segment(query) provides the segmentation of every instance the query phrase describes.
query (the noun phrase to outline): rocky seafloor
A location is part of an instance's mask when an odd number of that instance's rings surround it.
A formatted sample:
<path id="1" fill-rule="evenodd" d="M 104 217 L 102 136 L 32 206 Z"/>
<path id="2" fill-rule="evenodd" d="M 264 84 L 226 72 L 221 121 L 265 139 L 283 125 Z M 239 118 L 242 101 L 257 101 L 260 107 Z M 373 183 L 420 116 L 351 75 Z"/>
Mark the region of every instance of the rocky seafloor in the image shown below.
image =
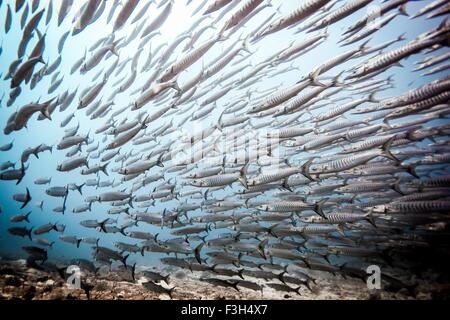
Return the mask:
<path id="1" fill-rule="evenodd" d="M 272 300 L 287 299 L 301 300 L 306 299 L 437 299 L 447 299 L 450 292 L 450 285 L 428 280 L 419 280 L 413 294 L 405 290 L 369 290 L 365 282 L 355 278 L 344 278 L 340 276 L 324 275 L 319 276 L 310 290 L 305 287 L 296 292 L 283 292 L 264 286 L 263 290 L 257 291 L 245 288 L 237 289 L 220 287 L 199 280 L 205 274 L 201 272 L 179 271 L 173 271 L 169 276 L 168 284 L 163 281 L 158 283 L 165 288 L 175 288 L 171 293 L 171 297 L 165 293 L 158 293 L 148 289 L 142 285 L 148 280 L 140 273 L 141 268 L 136 268 L 136 274 L 135 281 L 129 280 L 124 280 L 123 272 L 119 270 L 113 270 L 100 276 L 91 274 L 83 274 L 81 289 L 74 288 L 56 272 L 41 270 L 28 266 L 25 260 L 6 261 L 0 260 L 0 299 L 51 300 L 164 300 L 168 299 L 187 300 L 201 300 L 208 299 L 212 300 L 229 299 L 243 300 L 252 299 L 268 299 Z M 257 283 L 261 280 L 248 278 L 247 280 Z"/>

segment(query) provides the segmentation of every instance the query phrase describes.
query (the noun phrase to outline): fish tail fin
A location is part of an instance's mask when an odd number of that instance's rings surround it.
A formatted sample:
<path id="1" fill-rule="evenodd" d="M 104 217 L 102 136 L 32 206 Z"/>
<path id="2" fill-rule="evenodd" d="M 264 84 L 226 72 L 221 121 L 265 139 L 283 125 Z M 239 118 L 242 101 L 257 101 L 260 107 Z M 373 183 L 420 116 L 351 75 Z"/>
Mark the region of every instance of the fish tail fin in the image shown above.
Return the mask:
<path id="1" fill-rule="evenodd" d="M 392 184 L 392 189 L 401 195 L 405 195 L 404 194 L 401 189 L 400 187 L 400 183 L 401 181 L 399 177 L 393 185 Z"/>
<path id="2" fill-rule="evenodd" d="M 28 231 L 27 229 L 27 234 L 29 239 L 30 239 L 31 242 L 32 240 L 32 233 L 33 227 L 31 227 Z"/>
<path id="3" fill-rule="evenodd" d="M 204 242 L 200 243 L 195 249 L 195 257 L 199 264 L 202 264 L 201 257 L 201 251 L 204 245 Z"/>
<path id="4" fill-rule="evenodd" d="M 25 175 L 25 169 L 24 164 L 25 163 L 21 162 L 21 174 L 19 178 L 16 183 L 16 185 L 20 184 L 23 179 Z"/>
<path id="5" fill-rule="evenodd" d="M 81 196 L 82 194 L 82 189 L 85 184 L 85 183 L 82 184 L 77 186 L 76 184 L 76 188 L 77 190 L 80 194 Z"/>
<path id="6" fill-rule="evenodd" d="M 375 98 L 375 93 L 377 92 L 373 92 L 369 94 L 368 99 L 367 97 L 368 102 L 378 103 L 380 102 L 379 100 Z"/>
<path id="7" fill-rule="evenodd" d="M 48 62 L 46 63 L 43 58 L 42 54 L 39 54 L 41 55 L 36 58 L 38 58 L 38 62 L 42 63 L 43 64 L 48 65 Z"/>
<path id="8" fill-rule="evenodd" d="M 259 243 L 258 248 L 258 252 L 261 256 L 262 257 L 265 259 L 266 259 L 265 250 L 265 248 L 268 243 L 269 239 L 267 238 L 265 239 Z"/>
<path id="9" fill-rule="evenodd" d="M 20 209 L 23 209 L 31 200 L 32 199 L 28 188 L 27 186 L 26 191 L 26 199 L 24 203 L 22 205 Z"/>
<path id="10" fill-rule="evenodd" d="M 118 44 L 120 40 L 113 42 L 110 49 L 111 53 L 117 57 L 119 57 L 119 54 L 117 50 L 117 44 Z"/>
<path id="11" fill-rule="evenodd" d="M 30 220 L 29 222 L 29 217 L 32 212 L 33 211 L 29 211 L 25 216 L 25 222 L 26 220 L 29 224 Z"/>
<path id="12" fill-rule="evenodd" d="M 167 275 L 163 277 L 163 280 L 167 283 L 165 284 L 170 284 L 170 279 L 169 281 L 170 277 L 170 274 L 167 274 Z"/>
<path id="13" fill-rule="evenodd" d="M 248 189 L 247 176 L 247 172 L 249 165 L 249 161 L 247 160 L 244 166 L 241 168 L 240 173 L 239 180 L 245 189 Z"/>
<path id="14" fill-rule="evenodd" d="M 66 188 L 66 193 L 64 197 L 63 204 L 63 209 L 62 214 L 64 215 L 66 207 L 66 203 L 68 195 L 68 188 Z"/>
<path id="15" fill-rule="evenodd" d="M 128 258 L 130 255 L 129 253 L 128 255 L 124 256 L 122 260 L 120 261 L 124 264 L 125 268 L 127 268 L 127 266 L 126 262 Z"/>
<path id="16" fill-rule="evenodd" d="M 373 215 L 373 212 L 371 211 L 367 214 L 366 219 L 373 227 L 377 228 L 375 221 L 375 219 Z"/>
<path id="17" fill-rule="evenodd" d="M 216 128 L 220 131 L 222 132 L 223 130 L 222 119 L 224 112 L 222 112 L 217 122 Z"/>
<path id="18" fill-rule="evenodd" d="M 301 174 L 311 181 L 312 181 L 316 180 L 312 178 L 310 174 L 310 166 L 315 158 L 311 158 L 305 163 L 301 166 Z"/>
<path id="19" fill-rule="evenodd" d="M 86 144 L 87 145 L 90 138 L 91 130 L 90 128 L 89 130 L 84 140 L 84 141 Z"/>
<path id="20" fill-rule="evenodd" d="M 326 85 L 322 83 L 318 80 L 318 78 L 320 74 L 322 69 L 319 67 L 320 68 L 316 68 L 312 73 L 310 73 L 309 77 L 312 83 L 317 86 L 321 86 L 323 87 Z"/>
<path id="21" fill-rule="evenodd" d="M 250 36 L 249 34 L 243 41 L 242 43 L 241 50 L 246 52 L 250 54 L 251 54 L 251 52 L 249 48 L 249 44 Z"/>
<path id="22" fill-rule="evenodd" d="M 77 239 L 77 242 L 76 245 L 78 249 L 82 240 L 81 238 L 79 239 Z"/>
<path id="23" fill-rule="evenodd" d="M 99 226 L 102 231 L 106 233 L 106 231 L 105 226 L 106 222 L 110 219 L 108 218 L 106 219 L 99 223 L 101 224 Z"/>
<path id="24" fill-rule="evenodd" d="M 341 71 L 341 72 L 332 78 L 330 83 L 329 86 L 340 87 L 344 87 L 347 85 L 344 82 L 340 81 L 340 78 L 344 72 L 345 71 Z"/>
<path id="25" fill-rule="evenodd" d="M 370 49 L 367 44 L 373 39 L 371 38 L 368 39 L 362 43 L 359 47 L 359 51 L 361 54 L 366 53 L 364 52 Z"/>
<path id="26" fill-rule="evenodd" d="M 171 287 L 173 288 L 168 289 L 168 294 L 171 299 L 173 299 L 173 293 L 176 287 Z"/>
<path id="27" fill-rule="evenodd" d="M 182 93 L 182 89 L 179 86 L 178 82 L 178 78 L 176 77 L 175 79 L 171 80 L 170 86 L 175 90 L 176 90 L 178 94 L 181 94 Z"/>
<path id="28" fill-rule="evenodd" d="M 143 129 L 147 128 L 148 122 L 147 124 L 149 117 L 149 115 L 147 115 L 143 121 L 140 121 L 141 117 L 140 115 L 139 120 L 141 123 L 142 128 L 145 128 Z"/>
<path id="29" fill-rule="evenodd" d="M 43 116 L 47 119 L 51 121 L 52 120 L 51 115 L 49 111 L 50 104 L 47 105 L 40 111 Z"/>
<path id="30" fill-rule="evenodd" d="M 307 279 L 304 284 L 309 290 L 311 292 L 313 292 L 312 285 L 311 287 L 311 282 L 315 283 L 313 282 L 316 280 L 312 279 L 314 280 Z"/>
<path id="31" fill-rule="evenodd" d="M 273 229 L 279 226 L 280 224 L 281 223 L 277 223 L 273 225 L 268 228 L 268 233 L 274 237 L 277 238 L 279 238 L 277 234 L 275 233 Z"/>
<path id="32" fill-rule="evenodd" d="M 107 176 L 109 176 L 109 175 L 106 169 L 107 169 L 107 167 L 109 164 L 109 162 L 108 162 L 101 167 L 101 171 Z"/>
<path id="33" fill-rule="evenodd" d="M 406 10 L 406 3 L 405 3 L 401 5 L 398 10 L 399 14 L 402 15 L 409 17 L 409 15 L 407 11 Z"/>
<path id="34" fill-rule="evenodd" d="M 391 137 L 386 143 L 383 144 L 382 149 L 382 155 L 387 158 L 396 162 L 397 163 L 401 163 L 401 161 L 393 155 L 391 151 L 390 150 L 391 147 L 396 138 L 396 136 Z"/>
<path id="35" fill-rule="evenodd" d="M 247 208 L 249 208 L 248 202 L 249 204 L 250 198 L 247 198 L 244 203 L 245 208 L 249 209 Z"/>
<path id="36" fill-rule="evenodd" d="M 220 41 L 224 41 L 228 39 L 228 38 L 229 37 L 224 35 L 225 32 L 228 28 L 228 26 L 224 26 L 224 28 L 222 28 L 219 32 L 217 39 L 217 41 L 222 42 Z"/>
<path id="37" fill-rule="evenodd" d="M 411 164 L 407 166 L 407 172 L 414 177 L 418 179 L 420 178 L 417 173 L 416 170 L 416 164 Z"/>
<path id="38" fill-rule="evenodd" d="M 163 157 L 165 154 L 166 153 L 161 153 L 157 160 L 156 166 L 157 165 L 159 167 L 163 168 L 164 166 L 163 162 L 161 161 Z"/>
<path id="39" fill-rule="evenodd" d="M 43 145 L 41 144 L 33 150 L 33 154 L 38 160 L 39 158 L 39 148 Z"/>
<path id="40" fill-rule="evenodd" d="M 324 198 L 316 203 L 315 206 L 314 211 L 320 216 L 325 219 L 327 219 L 327 218 L 324 214 L 323 210 L 323 206 L 328 200 L 328 198 Z"/>

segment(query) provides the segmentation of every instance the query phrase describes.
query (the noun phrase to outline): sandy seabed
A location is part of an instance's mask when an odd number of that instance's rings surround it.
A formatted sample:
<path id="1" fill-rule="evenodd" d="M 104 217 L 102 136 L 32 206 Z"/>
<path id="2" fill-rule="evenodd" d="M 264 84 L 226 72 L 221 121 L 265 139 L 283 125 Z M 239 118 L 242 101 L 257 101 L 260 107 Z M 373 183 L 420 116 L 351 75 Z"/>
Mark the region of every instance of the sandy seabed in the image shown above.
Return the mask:
<path id="1" fill-rule="evenodd" d="M 179 300 L 212 300 L 227 299 L 246 300 L 251 299 L 278 300 L 282 299 L 303 300 L 317 299 L 315 300 L 336 299 L 342 300 L 393 299 L 447 299 L 450 291 L 450 284 L 440 285 L 424 281 L 418 285 L 414 296 L 404 290 L 393 292 L 382 290 L 368 290 L 365 282 L 355 278 L 346 278 L 325 274 L 317 279 L 311 291 L 305 287 L 300 289 L 299 293 L 278 291 L 265 286 L 261 292 L 243 288 L 238 289 L 220 287 L 198 280 L 205 273 L 188 271 L 186 272 L 175 272 L 170 276 L 168 285 L 163 281 L 158 284 L 169 289 L 175 287 L 172 293 L 172 298 Z M 136 269 L 136 282 L 120 280 L 119 271 L 112 271 L 107 276 L 97 277 L 90 275 L 83 275 L 83 289 L 74 289 L 60 276 L 54 272 L 49 272 L 27 267 L 24 260 L 8 261 L 2 260 L 0 264 L 0 299 L 51 300 L 83 300 L 87 299 L 96 300 L 166 300 L 171 298 L 165 293 L 157 293 L 149 290 L 141 284 L 147 280 Z M 261 280 L 249 277 L 244 280 L 262 284 Z"/>

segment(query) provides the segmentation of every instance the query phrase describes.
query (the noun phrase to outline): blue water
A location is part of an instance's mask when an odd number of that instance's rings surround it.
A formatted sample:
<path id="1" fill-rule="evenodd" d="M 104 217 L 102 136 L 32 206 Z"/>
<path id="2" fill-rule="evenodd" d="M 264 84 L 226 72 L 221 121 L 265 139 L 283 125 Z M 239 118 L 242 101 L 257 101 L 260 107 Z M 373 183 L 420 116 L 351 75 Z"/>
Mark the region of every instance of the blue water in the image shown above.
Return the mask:
<path id="1" fill-rule="evenodd" d="M 93 84 L 92 79 L 102 68 L 107 69 L 115 61 L 114 57 L 109 58 L 85 75 L 76 72 L 70 76 L 70 67 L 99 39 L 112 33 L 112 25 L 108 25 L 106 21 L 113 0 L 108 2 L 104 15 L 94 24 L 89 26 L 80 34 L 68 37 L 62 55 L 62 63 L 58 70 L 65 80 L 54 94 L 46 94 L 52 75 L 44 77 L 33 91 L 28 86 L 22 85 L 23 91 L 10 108 L 5 106 L 10 90 L 10 80 L 0 80 L 0 96 L 4 95 L 0 111 L 0 128 L 4 128 L 10 115 L 21 106 L 38 100 L 42 102 L 66 90 L 72 91 L 78 87 L 78 94 L 69 108 L 63 112 L 55 111 L 52 115 L 52 120 L 37 121 L 35 116 L 29 121 L 26 129 L 6 135 L 1 134 L 0 146 L 13 141 L 15 146 L 9 151 L 0 153 L 0 163 L 7 161 L 17 162 L 17 169 L 23 149 L 43 143 L 54 146 L 53 153 L 45 152 L 39 154 L 39 160 L 32 156 L 28 162 L 29 167 L 21 184 L 15 186 L 15 181 L 0 181 L 0 251 L 1 255 L 25 256 L 20 247 L 31 243 L 28 239 L 12 236 L 6 230 L 13 225 L 8 220 L 13 215 L 32 211 L 29 224 L 21 223 L 14 226 L 38 226 L 50 222 L 67 225 L 64 234 L 80 237 L 100 237 L 100 245 L 112 247 L 115 241 L 134 243 L 140 242 L 117 234 L 99 234 L 96 230 L 83 228 L 78 222 L 88 219 L 104 220 L 107 216 L 108 204 L 93 203 L 91 212 L 77 214 L 72 212 L 73 208 L 84 203 L 85 197 L 99 194 L 106 191 L 130 189 L 132 182 L 128 182 L 114 188 L 83 187 L 83 196 L 74 191 L 68 195 L 66 215 L 55 213 L 51 209 L 62 205 L 62 199 L 47 196 L 45 190 L 51 186 L 63 186 L 69 183 L 81 184 L 96 176 L 80 176 L 81 168 L 68 173 L 57 172 L 56 166 L 65 160 L 66 150 L 56 151 L 56 146 L 64 135 L 64 129 L 80 124 L 79 134 L 91 133 L 104 124 L 111 113 L 131 103 L 136 96 L 130 98 L 130 93 L 144 84 L 153 71 L 139 74 L 133 86 L 125 92 L 116 95 L 114 108 L 107 117 L 91 121 L 85 115 L 85 110 L 76 110 L 80 92 Z M 344 47 L 335 45 L 342 31 L 364 13 L 364 8 L 330 27 L 328 40 L 294 61 L 293 66 L 298 68 L 274 77 L 267 77 L 248 88 L 261 91 L 279 86 L 288 87 L 298 81 L 316 66 L 360 43 Z M 146 60 L 148 53 L 162 43 L 170 43 L 180 34 L 189 28 L 200 15 L 191 18 L 191 13 L 203 0 L 196 0 L 186 6 L 186 0 L 176 0 L 171 15 L 160 30 L 162 35 L 154 37 L 144 48 L 139 61 L 138 71 Z M 300 5 L 303 1 L 271 1 L 273 7 L 265 8 L 229 39 L 216 45 L 200 60 L 180 75 L 178 82 L 182 84 L 200 71 L 203 63 L 207 65 L 222 54 L 223 49 L 236 42 L 241 33 L 249 32 L 261 24 L 277 7 L 285 15 Z M 403 33 L 408 40 L 439 25 L 441 18 L 427 20 L 423 17 L 412 20 L 404 16 L 398 16 L 393 21 L 373 35 L 369 45 L 376 45 L 395 38 Z M 377 98 L 391 97 L 444 76 L 445 72 L 431 76 L 421 77 L 418 72 L 412 72 L 414 61 L 421 60 L 425 55 L 418 54 L 402 61 L 403 68 L 393 67 L 380 76 L 393 75 L 395 87 L 377 95 Z M 15 60 L 21 36 L 20 20 L 22 11 L 13 15 L 13 24 L 10 32 L 5 35 L 3 27 L 7 4 L 14 8 L 14 1 L 5 0 L 0 9 L 0 35 L 3 51 L 0 57 L 0 72 L 3 78 L 11 62 Z M 60 1 L 53 1 L 53 19 L 45 28 L 45 13 L 38 30 L 46 34 L 46 44 L 43 58 L 50 64 L 58 58 L 57 48 L 60 37 L 72 27 L 72 21 L 76 11 L 74 7 L 59 28 L 56 19 Z M 249 48 L 254 52 L 249 60 L 254 66 L 275 52 L 295 41 L 300 41 L 306 37 L 305 32 L 295 35 L 296 27 L 271 35 Z M 49 252 L 49 259 L 90 258 L 91 245 L 82 244 L 78 250 L 74 245 L 57 240 L 59 234 L 54 231 L 41 237 L 57 242 Z M 233 90 L 217 101 L 217 108 L 205 119 L 199 122 L 187 122 L 180 130 L 189 133 L 215 124 L 224 104 L 248 89 Z M 32 201 L 25 209 L 19 210 L 21 204 L 12 200 L 13 194 L 24 193 L 27 186 L 30 190 Z M 129 260 L 144 264 L 156 264 L 162 254 L 146 253 L 145 257 L 136 254 Z M 149 127 L 146 132 L 172 121 L 175 127 L 187 114 L 163 117 Z M 104 103 L 113 90 L 110 86 L 122 77 L 128 77 L 129 64 L 119 76 L 109 79 L 102 93 Z M 118 122 L 126 118 L 132 120 L 141 111 L 152 113 L 158 108 L 151 103 L 136 112 L 124 112 L 117 117 Z M 171 237 L 167 228 L 162 229 L 142 223 L 138 230 L 159 234 L 162 239 Z M 176 208 L 178 200 L 167 202 L 156 202 L 154 207 L 150 207 L 149 212 L 159 212 Z M 144 4 L 143 0 L 123 29 L 116 33 L 116 39 L 128 36 L 137 24 L 130 25 L 131 20 Z M 139 41 L 135 41 L 120 50 L 120 60 L 135 56 Z M 409 13 L 414 13 L 431 1 L 412 1 L 406 5 Z M 326 74 L 333 75 L 358 63 L 362 59 L 353 59 Z M 158 140 L 160 146 L 178 141 L 177 135 L 173 134 Z M 41 177 L 52 177 L 51 185 L 35 186 L 34 181 Z M 121 153 L 132 151 L 136 153 L 146 146 L 133 146 L 129 144 L 121 148 Z M 100 172 L 100 180 L 119 180 L 121 176 L 108 170 L 109 178 Z M 196 44 L 210 39 L 216 31 L 208 28 Z M 65 128 L 60 128 L 60 123 L 73 111 L 76 115 Z M 218 200 L 231 193 L 231 188 L 213 193 Z M 149 20 L 155 16 L 158 9 L 152 4 L 147 14 Z M 138 191 L 137 196 L 149 192 L 158 182 Z M 172 54 L 172 58 L 180 56 L 186 41 Z M 38 39 L 36 34 L 26 49 L 28 54 Z M 91 135 L 102 147 L 102 135 Z M 126 221 L 125 215 L 110 217 L 119 219 L 118 225 Z M 151 175 L 162 169 L 154 166 L 147 174 Z M 42 199 L 44 203 L 42 211 L 34 205 Z M 41 0 L 39 9 L 47 7 L 48 1 Z M 179 187 L 183 193 L 194 189 L 190 187 Z M 100 159 L 90 159 L 90 166 L 99 163 Z M 166 181 L 178 174 L 166 174 Z M 198 211 L 188 213 L 190 217 L 202 213 Z M 113 162 L 109 165 L 110 169 L 120 164 Z M 277 68 L 287 68 L 291 63 L 287 63 Z M 392 45 L 389 49 L 399 46 L 403 42 Z M 446 48 L 435 51 L 436 56 Z M 211 93 L 221 88 L 216 86 Z M 220 73 L 214 77 L 218 78 L 224 73 Z M 84 1 L 74 1 L 79 5 Z M 210 95 L 206 94 L 200 101 Z"/>

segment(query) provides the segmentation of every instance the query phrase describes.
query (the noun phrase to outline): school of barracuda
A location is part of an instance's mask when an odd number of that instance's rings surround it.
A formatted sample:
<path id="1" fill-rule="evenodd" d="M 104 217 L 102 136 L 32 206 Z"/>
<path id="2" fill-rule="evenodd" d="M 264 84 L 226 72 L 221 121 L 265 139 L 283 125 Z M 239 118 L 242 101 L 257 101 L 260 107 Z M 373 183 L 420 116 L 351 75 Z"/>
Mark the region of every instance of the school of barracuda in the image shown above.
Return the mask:
<path id="1" fill-rule="evenodd" d="M 175 1 L 85 0 L 79 12 L 73 12 L 73 0 L 49 1 L 44 5 L 38 0 L 0 1 L 5 36 L 10 32 L 12 21 L 21 18 L 22 36 L 15 61 L 1 61 L 10 66 L 2 78 L 12 88 L 2 96 L 2 112 L 8 119 L 3 131 L 1 152 L 9 152 L 15 144 L 6 140 L 20 135 L 29 122 L 40 121 L 45 127 L 56 113 L 64 113 L 57 145 L 38 144 L 23 150 L 21 158 L 1 163 L 1 183 L 20 185 L 29 168 L 38 164 L 40 152 L 67 153 L 65 162 L 50 164 L 59 174 L 79 172 L 79 179 L 55 186 L 51 177 L 33 177 L 35 184 L 45 189 L 47 196 L 60 198 L 61 206 L 35 213 L 48 216 L 49 224 L 32 226 L 28 221 L 35 200 L 42 209 L 47 199 L 35 199 L 27 187 L 13 197 L 22 211 L 10 217 L 9 234 L 29 239 L 29 245 L 22 247 L 36 267 L 50 268 L 51 251 L 59 241 L 92 248 L 92 260 L 74 260 L 87 272 L 95 272 L 100 265 L 120 265 L 135 278 L 134 255 L 162 254 L 161 263 L 193 271 L 204 271 L 201 280 L 225 288 L 261 290 L 263 286 L 286 292 L 298 292 L 301 287 L 311 288 L 316 281 L 309 273 L 309 269 L 365 279 L 367 265 L 409 269 L 408 260 L 428 260 L 420 252 L 437 253 L 448 258 L 448 214 L 450 210 L 449 140 L 450 52 L 435 53 L 450 43 L 449 3 L 444 0 L 424 1 L 420 12 L 407 12 L 408 0 L 381 0 L 376 23 L 368 24 L 374 17 L 366 9 L 374 0 L 300 0 L 296 9 L 285 16 L 268 0 L 186 0 L 185 5 L 195 7 L 190 28 L 170 43 L 159 42 L 160 29 L 171 14 Z M 297 83 L 284 83 L 267 90 L 258 90 L 258 82 L 292 70 L 292 64 L 308 52 L 319 51 L 332 32 L 340 32 L 340 54 L 314 66 L 302 66 Z M 63 61 L 72 65 L 71 74 L 59 73 L 65 45 L 80 33 L 93 32 L 98 18 L 106 15 L 112 32 L 79 54 L 79 61 Z M 374 44 L 370 37 L 395 19 L 413 22 L 418 18 L 441 19 L 439 26 L 407 40 L 400 29 L 388 42 Z M 383 97 L 383 91 L 397 86 L 391 75 L 406 58 L 415 59 L 417 78 L 432 74 L 439 77 L 394 97 Z M 260 42 L 271 41 L 272 34 L 297 30 L 290 47 L 273 46 L 273 54 L 261 63 L 252 64 L 252 55 Z M 50 22 L 61 25 L 65 19 L 73 19 L 71 28 L 59 38 L 57 60 L 46 62 L 46 33 Z M 80 225 L 98 231 L 98 237 L 85 237 L 71 233 L 71 226 L 59 224 L 57 214 L 86 216 Z M 171 293 L 173 289 L 157 284 L 165 275 L 148 271 L 145 287 L 153 291 Z M 196 131 L 179 131 L 218 112 L 220 116 L 215 124 Z M 383 272 L 382 281 L 397 288 L 413 288 L 414 284 L 402 280 Z M 104 125 L 81 133 L 74 119 L 84 122 L 102 118 Z M 246 23 L 264 10 L 273 13 L 255 29 L 244 28 Z M 39 88 L 41 98 L 19 106 L 14 99 Z M 61 85 L 80 72 L 88 79 L 61 93 Z M 178 81 L 178 76 L 196 63 L 204 65 L 198 74 L 190 72 L 190 81 Z M 202 57 L 214 46 L 224 46 L 222 54 L 212 61 L 202 61 Z M 66 207 L 66 200 L 75 192 L 83 195 L 85 202 L 76 207 Z M 101 241 L 103 233 L 121 233 L 124 240 L 113 244 Z M 331 26 L 348 16 L 354 18 L 345 30 L 332 30 Z M 115 36 L 125 25 L 134 25 L 134 32 L 121 37 Z M 137 42 L 139 50 L 129 57 L 120 52 Z M 49 232 L 61 233 L 56 244 L 44 238 Z M 117 95 L 127 95 L 129 105 L 114 104 Z M 97 203 L 110 205 L 108 212 L 97 212 Z M 50 87 L 38 87 L 41 80 L 51 76 Z M 141 230 L 141 225 L 153 225 L 154 234 Z M 209 38 L 201 37 L 211 27 L 216 35 Z M 158 14 L 147 16 L 149 7 L 156 7 Z M 165 228 L 172 237 L 158 236 Z M 161 143 L 162 138 L 171 136 L 169 143 Z M 264 278 L 263 284 L 248 279 Z M 439 118 L 441 125 L 428 125 Z M 106 86 L 111 88 L 112 94 L 105 94 Z M 339 65 L 345 71 L 333 72 Z"/>

